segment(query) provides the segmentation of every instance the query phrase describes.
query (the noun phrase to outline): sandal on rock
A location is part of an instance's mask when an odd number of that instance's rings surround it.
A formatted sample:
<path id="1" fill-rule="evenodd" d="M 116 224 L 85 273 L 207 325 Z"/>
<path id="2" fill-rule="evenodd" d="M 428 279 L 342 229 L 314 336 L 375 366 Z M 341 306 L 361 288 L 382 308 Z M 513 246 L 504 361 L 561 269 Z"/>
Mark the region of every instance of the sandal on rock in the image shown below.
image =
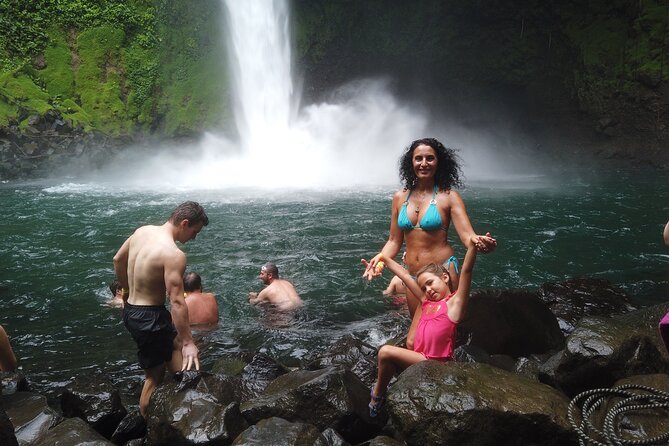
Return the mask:
<path id="1" fill-rule="evenodd" d="M 381 409 L 386 399 L 385 396 L 381 395 L 378 396 L 374 394 L 373 389 L 370 391 L 371 400 L 368 406 L 369 410 L 370 417 L 376 417 Z"/>

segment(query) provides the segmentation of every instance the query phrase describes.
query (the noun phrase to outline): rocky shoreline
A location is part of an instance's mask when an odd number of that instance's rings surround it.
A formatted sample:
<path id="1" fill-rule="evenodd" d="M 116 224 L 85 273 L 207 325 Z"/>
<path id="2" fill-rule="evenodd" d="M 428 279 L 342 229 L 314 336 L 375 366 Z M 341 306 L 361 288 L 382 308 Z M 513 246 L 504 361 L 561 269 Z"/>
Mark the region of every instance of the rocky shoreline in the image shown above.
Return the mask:
<path id="1" fill-rule="evenodd" d="M 66 386 L 60 397 L 60 407 L 50 407 L 45 396 L 30 391 L 29 378 L 17 373 L 2 373 L 2 396 L 0 400 L 0 445 L 304 445 L 497 445 L 501 444 L 576 445 L 579 437 L 568 415 L 569 400 L 587 390 L 607 388 L 623 383 L 669 392 L 669 357 L 658 334 L 657 323 L 669 308 L 669 303 L 636 309 L 622 290 L 603 280 L 575 279 L 557 284 L 545 284 L 536 293 L 522 290 L 483 290 L 472 295 L 467 318 L 460 325 L 455 362 L 447 363 L 427 361 L 410 366 L 391 383 L 381 415 L 371 419 L 368 412 L 369 390 L 376 378 L 376 349 L 351 336 L 336 340 L 325 350 L 312 353 L 299 368 L 287 368 L 265 354 L 220 358 L 210 372 L 184 372 L 167 381 L 154 392 L 146 421 L 123 406 L 118 388 L 101 376 L 81 376 Z M 625 415 L 621 435 L 638 440 L 669 432 L 669 403 L 662 408 Z"/>

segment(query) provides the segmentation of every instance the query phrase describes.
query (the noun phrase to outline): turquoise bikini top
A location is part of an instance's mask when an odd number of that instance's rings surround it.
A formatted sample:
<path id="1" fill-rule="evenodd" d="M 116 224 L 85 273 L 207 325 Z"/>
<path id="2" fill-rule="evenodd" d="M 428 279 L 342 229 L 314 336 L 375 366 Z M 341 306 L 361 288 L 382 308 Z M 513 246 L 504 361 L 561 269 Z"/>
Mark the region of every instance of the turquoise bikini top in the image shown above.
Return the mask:
<path id="1" fill-rule="evenodd" d="M 442 220 L 437 207 L 436 203 L 437 185 L 434 185 L 433 194 L 428 208 L 417 226 L 414 226 L 411 222 L 407 214 L 407 207 L 412 191 L 410 191 L 406 199 L 398 216 L 398 220 L 397 222 L 400 229 L 407 231 L 418 228 L 429 231 L 437 230 L 442 228 Z"/>

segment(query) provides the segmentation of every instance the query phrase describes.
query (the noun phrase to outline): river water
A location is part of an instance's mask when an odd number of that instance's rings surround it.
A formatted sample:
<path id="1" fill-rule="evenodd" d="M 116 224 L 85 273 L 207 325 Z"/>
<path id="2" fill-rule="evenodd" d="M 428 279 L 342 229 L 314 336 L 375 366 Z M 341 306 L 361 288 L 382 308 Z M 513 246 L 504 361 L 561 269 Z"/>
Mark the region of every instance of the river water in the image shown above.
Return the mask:
<path id="1" fill-rule="evenodd" d="M 218 357 L 237 353 L 263 351 L 289 365 L 297 366 L 309 353 L 321 349 L 343 335 L 352 334 L 376 346 L 403 333 L 408 325 L 407 313 L 382 295 L 389 273 L 369 284 L 361 280 L 360 258 L 375 255 L 387 236 L 393 186 L 360 189 L 271 191 L 255 189 L 195 190 L 178 192 L 124 191 L 122 187 L 61 181 L 0 184 L 0 197 L 3 205 L 2 242 L 0 249 L 0 321 L 9 333 L 22 370 L 36 390 L 55 396 L 64 384 L 82 374 L 104 374 L 128 393 L 135 393 L 143 375 L 136 363 L 135 348 L 122 324 L 119 309 L 107 306 L 109 282 L 113 279 L 112 255 L 138 225 L 163 223 L 177 203 L 192 199 L 202 203 L 211 221 L 196 240 L 182 246 L 188 257 L 188 269 L 200 272 L 205 290 L 216 293 L 222 317 L 218 328 L 196 332 L 204 369 L 210 368 Z M 669 216 L 669 191 L 665 175 L 652 171 L 614 171 L 596 174 L 588 170 L 550 177 L 517 177 L 504 180 L 470 182 L 462 194 L 475 227 L 480 232 L 491 231 L 500 241 L 496 253 L 479 257 L 474 274 L 474 288 L 490 287 L 535 289 L 543 283 L 560 281 L 579 276 L 602 277 L 622 286 L 639 304 L 669 301 L 669 251 L 662 243 L 662 229 Z M 246 292 L 262 288 L 257 276 L 260 265 L 269 260 L 278 263 L 282 277 L 292 280 L 305 302 L 305 309 L 288 328 L 272 326 L 262 311 L 247 304 Z M 464 253 L 452 227 L 450 233 L 460 259 Z"/>

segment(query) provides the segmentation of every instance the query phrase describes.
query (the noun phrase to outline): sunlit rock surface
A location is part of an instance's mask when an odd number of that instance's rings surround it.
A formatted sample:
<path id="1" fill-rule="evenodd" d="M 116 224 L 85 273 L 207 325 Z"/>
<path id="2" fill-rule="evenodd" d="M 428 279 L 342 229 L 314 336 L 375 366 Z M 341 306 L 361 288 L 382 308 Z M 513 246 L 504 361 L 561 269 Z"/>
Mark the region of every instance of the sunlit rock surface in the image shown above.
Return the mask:
<path id="1" fill-rule="evenodd" d="M 483 364 L 440 363 L 432 361 L 425 361 L 409 367 L 388 391 L 387 409 L 393 426 L 410 445 L 433 445 L 452 444 L 485 445 L 501 444 L 576 445 L 576 436 L 570 430 L 566 416 L 569 400 L 559 391 L 516 374 Z"/>

